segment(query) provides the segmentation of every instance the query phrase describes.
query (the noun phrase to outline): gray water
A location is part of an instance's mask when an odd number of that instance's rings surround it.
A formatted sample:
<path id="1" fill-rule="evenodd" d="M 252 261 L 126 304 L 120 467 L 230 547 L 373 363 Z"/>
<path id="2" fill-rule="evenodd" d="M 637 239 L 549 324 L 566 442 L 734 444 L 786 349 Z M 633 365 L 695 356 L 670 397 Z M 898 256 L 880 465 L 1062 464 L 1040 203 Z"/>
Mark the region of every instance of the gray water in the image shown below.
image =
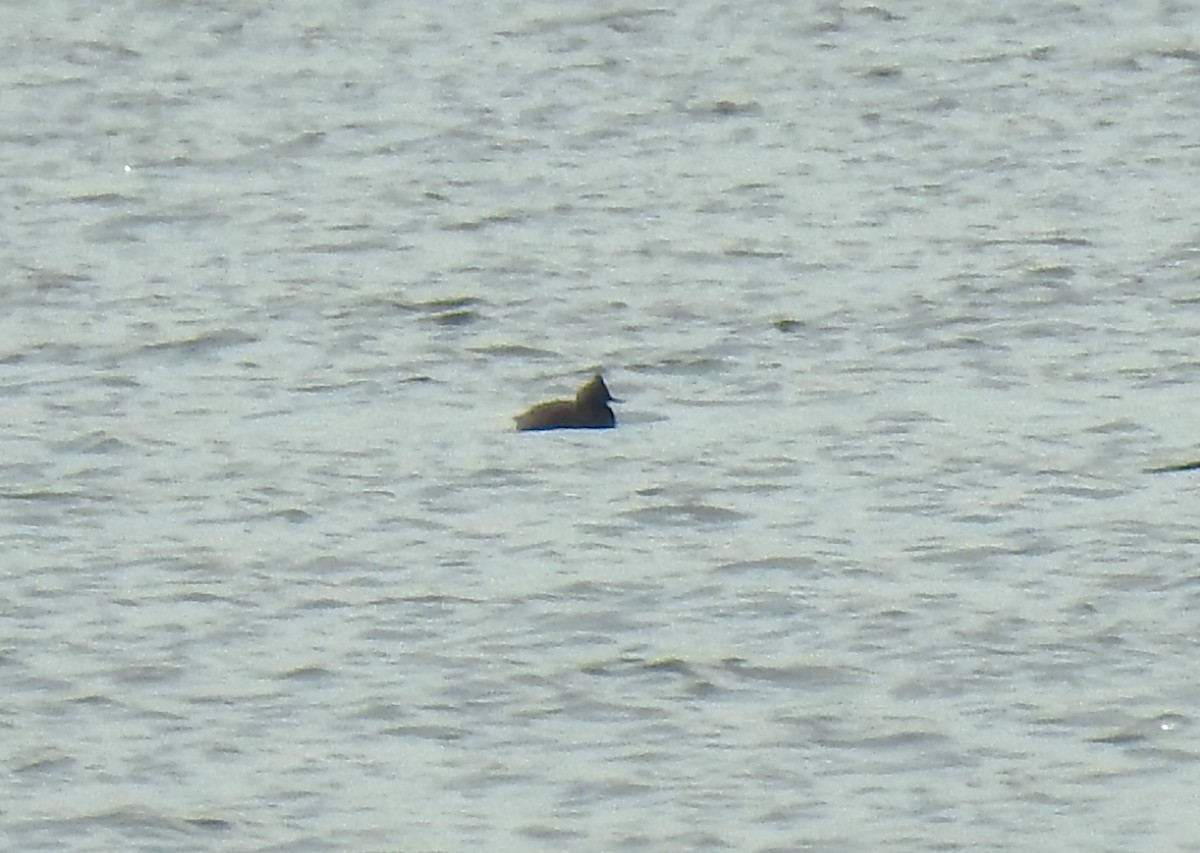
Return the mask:
<path id="1" fill-rule="evenodd" d="M 1200 586 L 1195 473 L 1147 474 L 1144 469 L 1200 457 L 1194 415 L 1200 396 L 1200 52 L 1194 3 L 730 4 L 548 3 L 143 3 L 3 3 L 0 331 L 0 566 L 4 587 L 0 640 L 0 848 L 17 851 L 892 850 L 1200 850 Z M 616 431 L 517 434 L 509 418 L 535 400 L 569 394 L 596 369 L 623 400 Z"/>

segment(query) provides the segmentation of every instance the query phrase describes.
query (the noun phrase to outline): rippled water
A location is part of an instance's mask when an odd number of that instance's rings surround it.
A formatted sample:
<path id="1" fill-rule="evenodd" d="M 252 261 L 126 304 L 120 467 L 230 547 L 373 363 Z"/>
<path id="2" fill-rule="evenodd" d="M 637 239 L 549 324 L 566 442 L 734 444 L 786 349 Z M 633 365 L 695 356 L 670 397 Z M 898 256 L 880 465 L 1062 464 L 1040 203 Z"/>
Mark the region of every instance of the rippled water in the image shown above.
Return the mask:
<path id="1" fill-rule="evenodd" d="M 1 837 L 18 850 L 1198 850 L 1196 472 L 1149 474 L 1144 469 L 1200 457 L 1193 426 L 1200 313 L 1200 55 L 1189 3 L 1096 9 L 1067 4 L 928 6 L 691 3 L 682 9 L 614 3 L 183 4 L 10 4 L 0 68 L 7 120 L 0 141 L 7 204 L 0 220 L 0 530 L 6 599 L 0 627 Z M 598 368 L 623 403 L 614 432 L 517 434 L 508 419 L 530 402 L 567 393 Z"/>

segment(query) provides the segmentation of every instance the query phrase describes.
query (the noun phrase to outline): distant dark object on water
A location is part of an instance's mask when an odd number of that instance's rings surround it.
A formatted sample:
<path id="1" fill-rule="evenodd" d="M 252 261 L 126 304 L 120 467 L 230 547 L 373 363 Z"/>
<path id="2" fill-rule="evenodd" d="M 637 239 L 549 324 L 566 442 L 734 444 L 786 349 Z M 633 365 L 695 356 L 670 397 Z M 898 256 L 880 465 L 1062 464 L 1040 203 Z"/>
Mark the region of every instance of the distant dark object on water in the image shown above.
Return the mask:
<path id="1" fill-rule="evenodd" d="M 1195 470 L 1200 470 L 1200 460 L 1193 461 L 1146 469 L 1145 473 L 1164 473 L 1179 472 Z"/>
<path id="2" fill-rule="evenodd" d="M 518 430 L 525 431 L 563 429 L 603 429 L 616 427 L 615 415 L 607 403 L 621 401 L 611 395 L 601 376 L 597 374 L 579 389 L 574 400 L 555 400 L 538 404 L 514 418 Z"/>

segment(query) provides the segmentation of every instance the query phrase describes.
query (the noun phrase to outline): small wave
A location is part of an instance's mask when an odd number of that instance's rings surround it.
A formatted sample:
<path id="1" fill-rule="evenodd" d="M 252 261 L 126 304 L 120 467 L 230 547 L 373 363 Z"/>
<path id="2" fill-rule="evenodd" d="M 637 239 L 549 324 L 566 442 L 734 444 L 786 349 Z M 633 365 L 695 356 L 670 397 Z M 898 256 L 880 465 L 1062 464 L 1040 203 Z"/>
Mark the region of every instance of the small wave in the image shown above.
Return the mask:
<path id="1" fill-rule="evenodd" d="M 713 524 L 729 523 L 749 517 L 747 515 L 736 511 L 704 504 L 676 504 L 645 508 L 622 513 L 626 517 L 639 523 L 660 525 Z"/>

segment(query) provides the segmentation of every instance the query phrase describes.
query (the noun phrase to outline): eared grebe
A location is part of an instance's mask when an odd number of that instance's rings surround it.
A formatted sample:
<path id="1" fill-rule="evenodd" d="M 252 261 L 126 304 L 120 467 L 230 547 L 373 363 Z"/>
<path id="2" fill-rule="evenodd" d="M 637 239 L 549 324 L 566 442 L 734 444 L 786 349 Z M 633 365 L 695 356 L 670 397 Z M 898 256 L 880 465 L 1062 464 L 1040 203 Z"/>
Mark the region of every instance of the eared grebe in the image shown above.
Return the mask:
<path id="1" fill-rule="evenodd" d="M 518 430 L 527 431 L 561 429 L 604 429 L 616 427 L 615 415 L 607 403 L 621 401 L 611 395 L 601 376 L 597 374 L 580 388 L 573 400 L 556 400 L 537 404 L 514 418 Z"/>

